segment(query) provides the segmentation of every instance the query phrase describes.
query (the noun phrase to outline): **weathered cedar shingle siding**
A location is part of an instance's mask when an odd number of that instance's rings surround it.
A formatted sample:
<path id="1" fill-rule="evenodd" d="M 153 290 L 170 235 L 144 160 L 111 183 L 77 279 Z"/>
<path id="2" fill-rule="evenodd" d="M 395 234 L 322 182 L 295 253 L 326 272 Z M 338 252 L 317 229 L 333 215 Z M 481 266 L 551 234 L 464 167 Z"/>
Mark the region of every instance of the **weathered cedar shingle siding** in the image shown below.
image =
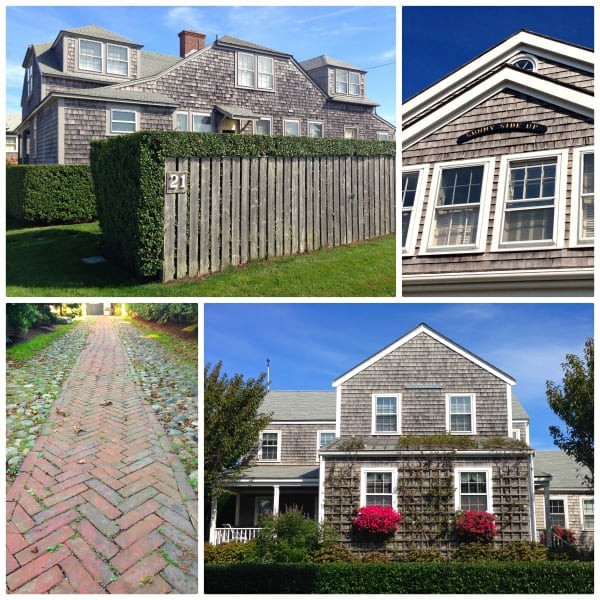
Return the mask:
<path id="1" fill-rule="evenodd" d="M 592 92 L 594 85 L 594 77 L 589 73 L 580 69 L 576 69 L 557 62 L 538 58 L 537 63 L 538 68 L 537 72 L 543 75 L 564 83 L 568 83 L 584 89 L 588 89 Z"/>
<path id="2" fill-rule="evenodd" d="M 90 150 L 89 139 L 100 139 L 106 136 L 108 115 L 105 104 L 100 102 L 95 103 L 70 99 L 66 99 L 64 103 L 64 146 L 65 164 L 88 163 Z"/>
<path id="3" fill-rule="evenodd" d="M 54 104 L 46 109 L 40 112 L 37 120 L 38 124 L 36 134 L 38 142 L 36 146 L 36 151 L 37 161 L 43 163 L 58 163 L 58 112 L 57 105 Z"/>
<path id="4" fill-rule="evenodd" d="M 342 385 L 340 431 L 341 437 L 370 435 L 372 425 L 372 395 L 377 393 L 386 394 L 401 394 L 401 427 L 403 435 L 426 435 L 446 432 L 446 393 L 475 393 L 477 429 L 478 436 L 508 436 L 507 385 L 492 374 L 422 332 L 400 347 L 358 373 Z M 406 389 L 404 385 L 427 385 L 440 385 L 442 389 Z"/>

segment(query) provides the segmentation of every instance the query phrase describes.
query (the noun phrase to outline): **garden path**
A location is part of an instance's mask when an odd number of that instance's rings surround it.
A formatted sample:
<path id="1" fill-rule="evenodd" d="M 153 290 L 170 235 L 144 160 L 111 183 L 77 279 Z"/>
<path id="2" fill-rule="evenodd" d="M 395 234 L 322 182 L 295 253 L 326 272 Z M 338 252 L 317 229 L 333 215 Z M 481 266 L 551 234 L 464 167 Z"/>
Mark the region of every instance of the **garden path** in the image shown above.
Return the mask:
<path id="1" fill-rule="evenodd" d="M 97 317 L 86 344 L 55 403 L 40 436 L 23 463 L 20 473 L 7 493 L 7 592 L 14 593 L 197 593 L 197 497 L 153 412 L 136 387 L 133 369 L 110 317 Z"/>

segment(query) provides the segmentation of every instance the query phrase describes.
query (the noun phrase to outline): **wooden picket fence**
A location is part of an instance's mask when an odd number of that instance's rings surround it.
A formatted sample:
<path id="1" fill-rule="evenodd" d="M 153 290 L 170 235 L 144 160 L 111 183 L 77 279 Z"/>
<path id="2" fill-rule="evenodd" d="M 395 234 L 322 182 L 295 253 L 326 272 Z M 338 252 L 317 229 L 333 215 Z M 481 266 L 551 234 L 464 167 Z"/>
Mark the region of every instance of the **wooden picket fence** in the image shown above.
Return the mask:
<path id="1" fill-rule="evenodd" d="M 165 167 L 164 246 L 163 281 L 200 276 L 220 271 L 229 266 L 245 264 L 250 260 L 303 253 L 391 234 L 395 231 L 395 158 L 388 156 L 346 157 L 200 157 L 167 159 Z"/>

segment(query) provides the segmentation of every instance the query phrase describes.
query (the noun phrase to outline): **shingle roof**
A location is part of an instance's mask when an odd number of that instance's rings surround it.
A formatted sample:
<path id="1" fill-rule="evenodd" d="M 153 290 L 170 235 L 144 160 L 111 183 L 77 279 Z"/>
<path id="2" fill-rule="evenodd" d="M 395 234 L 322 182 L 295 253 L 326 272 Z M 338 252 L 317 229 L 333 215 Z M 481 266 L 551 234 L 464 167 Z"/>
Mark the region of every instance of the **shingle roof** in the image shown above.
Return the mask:
<path id="1" fill-rule="evenodd" d="M 314 466 L 304 465 L 266 465 L 260 466 L 248 467 L 242 471 L 242 479 L 319 479 L 319 468 Z"/>
<path id="2" fill-rule="evenodd" d="M 252 50 L 271 53 L 276 54 L 282 56 L 291 56 L 290 54 L 286 53 L 270 48 L 242 40 L 238 38 L 231 36 L 227 35 L 222 37 L 215 40 L 214 45 L 229 45 L 237 47 L 245 48 Z"/>
<path id="3" fill-rule="evenodd" d="M 129 91 L 131 90 L 115 88 L 111 86 L 97 88 L 80 90 L 71 90 L 60 92 L 51 92 L 59 95 L 78 96 L 85 98 L 94 98 L 112 100 L 118 100 L 136 102 L 140 102 L 158 105 L 178 106 L 177 102 L 168 96 L 149 92 Z"/>
<path id="4" fill-rule="evenodd" d="M 516 396 L 512 393 L 512 416 L 513 420 L 525 420 L 529 421 L 529 416 L 520 402 Z"/>
<path id="5" fill-rule="evenodd" d="M 6 122 L 6 133 L 14 131 L 21 122 L 21 114 L 17 113 L 7 113 L 5 118 Z"/>
<path id="6" fill-rule="evenodd" d="M 535 452 L 534 463 L 534 475 L 540 475 L 551 474 L 552 478 L 550 485 L 551 490 L 571 489 L 584 491 L 586 488 L 583 483 L 583 476 L 590 473 L 588 469 L 580 465 L 572 458 L 563 452 L 558 450 L 554 450 L 548 451 L 540 450 Z"/>
<path id="7" fill-rule="evenodd" d="M 301 62 L 299 63 L 304 69 L 308 71 L 325 66 L 330 66 L 353 70 L 362 72 L 366 72 L 365 70 L 324 54 Z"/>
<path id="8" fill-rule="evenodd" d="M 116 34 L 101 27 L 94 25 L 89 25 L 78 28 L 61 30 L 61 32 L 95 38 L 141 47 L 143 45 Z"/>
<path id="9" fill-rule="evenodd" d="M 309 421 L 330 420 L 335 422 L 336 412 L 336 391 L 269 391 L 266 396 L 260 410 L 272 414 L 272 420 Z"/>

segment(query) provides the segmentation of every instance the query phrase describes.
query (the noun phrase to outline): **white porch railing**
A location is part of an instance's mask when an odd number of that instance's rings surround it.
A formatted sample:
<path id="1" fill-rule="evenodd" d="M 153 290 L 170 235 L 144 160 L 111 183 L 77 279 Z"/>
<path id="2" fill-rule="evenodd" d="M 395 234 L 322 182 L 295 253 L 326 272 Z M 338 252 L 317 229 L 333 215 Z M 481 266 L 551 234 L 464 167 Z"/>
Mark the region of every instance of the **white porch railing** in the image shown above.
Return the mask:
<path id="1" fill-rule="evenodd" d="M 232 542 L 246 542 L 257 537 L 261 528 L 254 527 L 250 528 L 246 527 L 236 528 L 237 527 L 225 526 L 227 527 L 216 528 L 212 530 L 211 543 L 215 545 Z"/>

